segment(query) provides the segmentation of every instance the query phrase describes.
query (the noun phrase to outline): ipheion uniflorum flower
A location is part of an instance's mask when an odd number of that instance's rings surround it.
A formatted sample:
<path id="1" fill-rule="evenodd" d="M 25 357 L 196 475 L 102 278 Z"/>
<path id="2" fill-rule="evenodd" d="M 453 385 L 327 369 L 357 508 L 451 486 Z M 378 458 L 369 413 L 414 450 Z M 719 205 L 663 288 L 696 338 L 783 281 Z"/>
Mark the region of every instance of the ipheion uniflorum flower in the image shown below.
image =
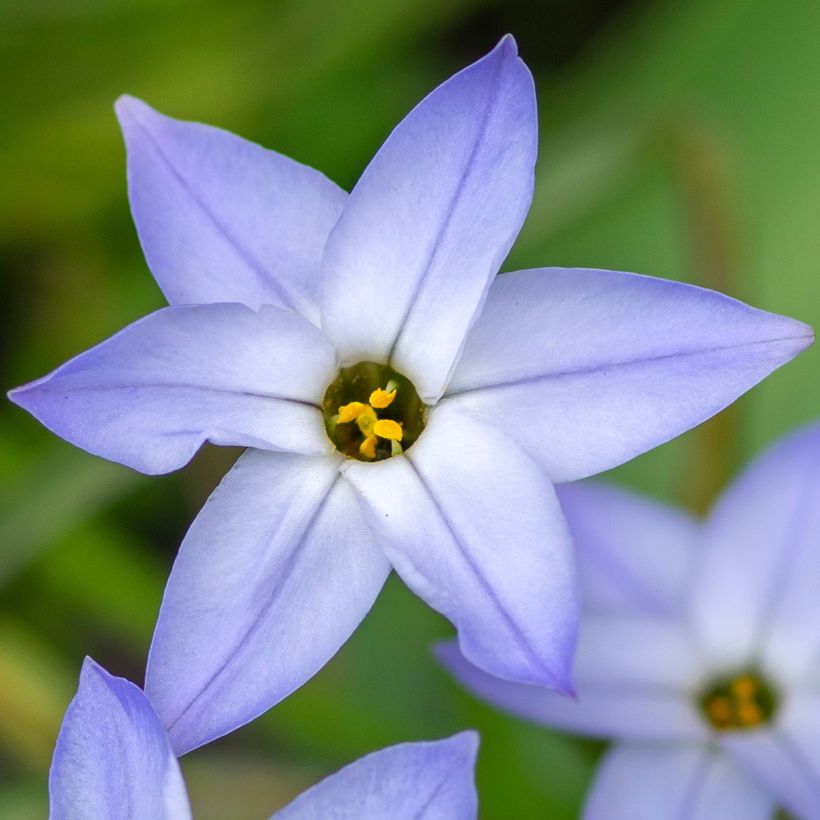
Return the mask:
<path id="1" fill-rule="evenodd" d="M 130 203 L 147 261 L 169 304 L 10 396 L 55 432 L 91 452 L 152 474 L 182 468 L 205 441 L 248 448 L 198 515 L 182 544 L 167 586 L 149 658 L 145 688 L 180 754 L 255 718 L 314 675 L 341 646 L 368 611 L 392 567 L 421 598 L 456 624 L 462 651 L 478 666 L 501 677 L 569 692 L 579 610 L 570 537 L 552 485 L 585 477 L 626 461 L 708 418 L 811 343 L 811 331 L 799 322 L 753 309 L 718 293 L 660 279 L 601 270 L 544 268 L 497 274 L 532 203 L 537 143 L 534 81 L 507 36 L 490 53 L 431 92 L 395 128 L 348 195 L 316 171 L 215 128 L 171 119 L 128 96 L 116 103 L 127 146 Z"/>
<path id="2" fill-rule="evenodd" d="M 361 362 L 352 366 L 342 368 L 325 393 L 322 406 L 327 434 L 339 452 L 349 457 L 365 461 L 375 461 L 401 454 L 415 442 L 424 428 L 428 408 L 420 399 L 412 382 L 387 366 L 371 362 Z"/>
<path id="3" fill-rule="evenodd" d="M 577 702 L 547 691 L 494 678 L 469 663 L 453 643 L 439 646 L 439 656 L 458 679 L 479 696 L 517 714 L 545 725 L 616 741 L 603 760 L 586 800 L 583 820 L 680 820 L 684 818 L 774 820 L 780 805 L 800 820 L 820 817 L 820 595 L 820 423 L 794 432 L 765 452 L 726 489 L 702 523 L 682 511 L 613 487 L 584 482 L 560 488 L 559 494 L 577 543 L 585 605 L 575 670 Z"/>
<path id="4" fill-rule="evenodd" d="M 112 675 L 87 657 L 82 670 L 78 691 L 68 708 L 60 730 L 49 777 L 50 820 L 191 820 L 192 814 L 180 768 L 162 724 L 145 694 L 131 682 Z M 436 741 L 404 743 L 373 752 L 325 778 L 271 816 L 269 820 L 311 820 L 354 817 L 363 820 L 416 820 L 421 817 L 476 820 L 478 800 L 473 777 L 479 738 L 473 731 Z"/>

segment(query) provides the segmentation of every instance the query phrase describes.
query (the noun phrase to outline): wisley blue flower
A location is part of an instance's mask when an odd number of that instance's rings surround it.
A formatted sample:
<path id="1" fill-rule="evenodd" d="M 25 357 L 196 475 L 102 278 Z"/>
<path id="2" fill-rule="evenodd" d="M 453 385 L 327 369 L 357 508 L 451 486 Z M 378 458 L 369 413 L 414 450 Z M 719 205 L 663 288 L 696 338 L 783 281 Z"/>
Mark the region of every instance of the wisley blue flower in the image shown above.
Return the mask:
<path id="1" fill-rule="evenodd" d="M 777 803 L 804 820 L 820 817 L 820 424 L 795 432 L 760 457 L 723 495 L 703 524 L 673 509 L 603 485 L 569 485 L 559 490 L 577 544 L 584 601 L 584 614 L 575 669 L 577 704 L 543 689 L 502 681 L 472 666 L 453 643 L 440 647 L 440 657 L 460 681 L 482 698 L 538 723 L 619 741 L 605 757 L 585 806 L 584 820 L 677 820 L 681 818 L 765 820 L 774 816 Z"/>
<path id="2" fill-rule="evenodd" d="M 532 197 L 537 129 L 533 80 L 508 36 L 491 53 L 435 89 L 393 131 L 348 197 L 319 173 L 214 128 L 167 119 L 136 99 L 124 98 L 116 105 L 127 141 L 130 201 L 147 260 L 172 306 L 155 312 L 40 380 L 13 392 L 12 398 L 57 433 L 89 451 L 152 474 L 181 468 L 204 441 L 250 448 L 210 498 L 181 547 L 166 591 L 148 664 L 146 688 L 179 753 L 230 731 L 269 708 L 307 680 L 338 650 L 370 608 L 392 566 L 416 593 L 456 625 L 464 654 L 491 674 L 568 691 L 577 625 L 576 583 L 569 535 L 551 484 L 578 479 L 621 463 L 708 418 L 812 342 L 810 328 L 707 290 L 636 275 L 597 270 L 536 269 L 495 276 L 525 217 Z"/>
<path id="3" fill-rule="evenodd" d="M 51 820 L 190 820 L 191 812 L 181 772 L 161 722 L 143 692 L 129 681 L 112 676 L 88 658 L 82 669 L 79 689 L 68 709 L 57 742 L 49 780 Z M 477 798 L 474 782 L 474 769 L 479 737 L 471 731 L 438 741 L 399 744 L 368 755 L 318 783 L 271 817 L 275 820 L 476 820 Z"/>

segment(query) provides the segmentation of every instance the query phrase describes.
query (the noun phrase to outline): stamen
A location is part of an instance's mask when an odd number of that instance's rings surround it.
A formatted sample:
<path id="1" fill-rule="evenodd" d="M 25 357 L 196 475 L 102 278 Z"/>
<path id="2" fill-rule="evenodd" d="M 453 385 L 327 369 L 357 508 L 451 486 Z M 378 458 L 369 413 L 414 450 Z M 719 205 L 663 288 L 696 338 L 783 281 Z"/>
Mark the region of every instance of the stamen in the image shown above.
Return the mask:
<path id="1" fill-rule="evenodd" d="M 354 401 L 339 407 L 338 414 L 337 423 L 347 423 L 358 419 L 361 414 L 367 409 L 371 409 L 361 402 Z"/>
<path id="2" fill-rule="evenodd" d="M 397 390 L 395 388 L 388 392 L 386 389 L 378 388 L 370 394 L 369 402 L 372 407 L 378 409 L 384 409 L 391 405 L 395 399 Z"/>
<path id="3" fill-rule="evenodd" d="M 778 708 L 778 694 L 768 681 L 755 672 L 744 672 L 737 675 L 723 678 L 713 682 L 700 697 L 700 704 L 704 715 L 713 728 L 722 731 L 738 731 L 755 729 L 769 722 Z"/>
<path id="4" fill-rule="evenodd" d="M 427 415 L 427 408 L 420 399 L 411 381 L 388 366 L 365 361 L 340 370 L 336 378 L 327 388 L 323 401 L 323 412 L 327 434 L 339 452 L 350 458 L 366 461 L 376 461 L 400 455 L 415 443 L 425 426 Z"/>
<path id="5" fill-rule="evenodd" d="M 374 435 L 368 435 L 362 442 L 359 447 L 360 454 L 370 459 L 374 459 L 376 455 L 377 437 Z"/>
<path id="6" fill-rule="evenodd" d="M 375 422 L 373 428 L 373 432 L 379 437 L 391 440 L 401 441 L 403 434 L 401 425 L 396 421 L 389 419 L 382 419 Z"/>

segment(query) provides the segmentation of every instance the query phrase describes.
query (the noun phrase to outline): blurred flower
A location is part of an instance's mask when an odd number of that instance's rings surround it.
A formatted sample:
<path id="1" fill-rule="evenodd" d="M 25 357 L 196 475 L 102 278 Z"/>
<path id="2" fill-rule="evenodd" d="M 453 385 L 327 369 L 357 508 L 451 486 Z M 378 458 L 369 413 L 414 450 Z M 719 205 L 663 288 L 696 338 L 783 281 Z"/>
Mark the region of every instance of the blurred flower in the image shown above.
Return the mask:
<path id="1" fill-rule="evenodd" d="M 121 820 L 185 820 L 192 816 L 179 765 L 159 719 L 142 690 L 125 679 L 112 676 L 90 659 L 85 659 L 78 692 L 67 710 L 58 739 L 49 779 L 51 820 L 99 820 L 106 817 Z M 473 776 L 479 736 L 469 731 L 438 741 L 399 744 L 368 755 L 318 783 L 272 816 L 278 820 L 359 820 L 410 820 L 423 816 L 432 820 L 476 820 L 477 798 Z"/>
<path id="2" fill-rule="evenodd" d="M 439 648 L 441 659 L 461 682 L 484 699 L 535 722 L 619 741 L 604 758 L 585 808 L 586 820 L 657 820 L 686 818 L 762 820 L 774 816 L 777 801 L 801 818 L 820 818 L 820 424 L 795 432 L 763 455 L 728 489 L 702 525 L 682 513 L 617 490 L 591 484 L 562 487 L 560 493 L 580 555 L 584 613 L 575 670 L 577 704 L 540 688 L 501 681 L 477 669 L 450 643 Z"/>
<path id="3" fill-rule="evenodd" d="M 811 331 L 800 323 L 757 310 L 710 291 L 646 277 L 595 270 L 538 269 L 495 276 L 527 213 L 532 196 L 537 130 L 533 80 L 508 36 L 490 54 L 434 90 L 392 131 L 349 197 L 315 171 L 219 130 L 167 118 L 128 97 L 117 104 L 127 143 L 130 199 L 146 258 L 172 306 L 152 314 L 42 379 L 14 392 L 11 397 L 53 430 L 84 449 L 152 474 L 182 467 L 203 442 L 251 447 L 217 489 L 187 535 L 169 580 L 149 660 L 146 688 L 179 753 L 252 720 L 306 681 L 338 650 L 371 606 L 392 565 L 414 591 L 457 626 L 464 655 L 494 675 L 567 691 L 578 621 L 570 538 L 551 483 L 581 478 L 627 460 L 709 417 L 810 343 Z"/>

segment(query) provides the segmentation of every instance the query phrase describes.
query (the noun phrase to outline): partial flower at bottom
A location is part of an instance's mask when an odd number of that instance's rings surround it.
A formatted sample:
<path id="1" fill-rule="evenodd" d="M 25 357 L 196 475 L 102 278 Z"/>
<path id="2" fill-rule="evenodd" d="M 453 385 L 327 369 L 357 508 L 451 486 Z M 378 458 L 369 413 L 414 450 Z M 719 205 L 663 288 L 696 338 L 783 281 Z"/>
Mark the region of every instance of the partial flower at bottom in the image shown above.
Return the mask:
<path id="1" fill-rule="evenodd" d="M 49 779 L 50 820 L 191 820 L 191 811 L 180 769 L 160 720 L 143 692 L 131 682 L 112 676 L 90 659 L 85 660 L 77 693 L 69 707 L 60 730 Z M 274 820 L 476 820 L 477 798 L 474 782 L 474 769 L 479 737 L 471 731 L 441 741 L 404 743 L 365 756 L 318 783 L 270 818 Z"/>
<path id="2" fill-rule="evenodd" d="M 575 673 L 578 702 L 571 702 L 542 688 L 511 683 L 489 675 L 468 662 L 455 644 L 440 645 L 437 654 L 458 680 L 477 695 L 517 715 L 545 725 L 617 741 L 605 757 L 585 805 L 584 820 L 766 820 L 773 817 L 778 803 L 803 820 L 820 819 L 820 424 L 793 433 L 764 454 L 729 487 L 702 524 L 676 510 L 603 485 L 581 483 L 560 488 L 560 497 L 576 540 L 581 568 L 584 609 Z"/>
<path id="3" fill-rule="evenodd" d="M 206 504 L 182 544 L 166 590 L 149 658 L 145 687 L 179 754 L 251 721 L 300 686 L 330 659 L 366 615 L 392 567 L 417 594 L 456 625 L 463 654 L 488 673 L 569 693 L 578 617 L 575 570 L 569 534 L 552 486 L 600 472 L 644 452 L 711 416 L 811 343 L 812 331 L 800 322 L 766 313 L 711 291 L 659 279 L 601 270 L 543 268 L 496 275 L 528 212 L 533 190 L 538 128 L 533 82 L 511 38 L 434 90 L 391 133 L 348 196 L 318 172 L 212 127 L 171 120 L 131 97 L 116 104 L 126 141 L 131 206 L 147 261 L 170 304 L 10 396 L 52 430 L 86 450 L 151 474 L 180 469 L 204 442 L 249 447 Z"/>

